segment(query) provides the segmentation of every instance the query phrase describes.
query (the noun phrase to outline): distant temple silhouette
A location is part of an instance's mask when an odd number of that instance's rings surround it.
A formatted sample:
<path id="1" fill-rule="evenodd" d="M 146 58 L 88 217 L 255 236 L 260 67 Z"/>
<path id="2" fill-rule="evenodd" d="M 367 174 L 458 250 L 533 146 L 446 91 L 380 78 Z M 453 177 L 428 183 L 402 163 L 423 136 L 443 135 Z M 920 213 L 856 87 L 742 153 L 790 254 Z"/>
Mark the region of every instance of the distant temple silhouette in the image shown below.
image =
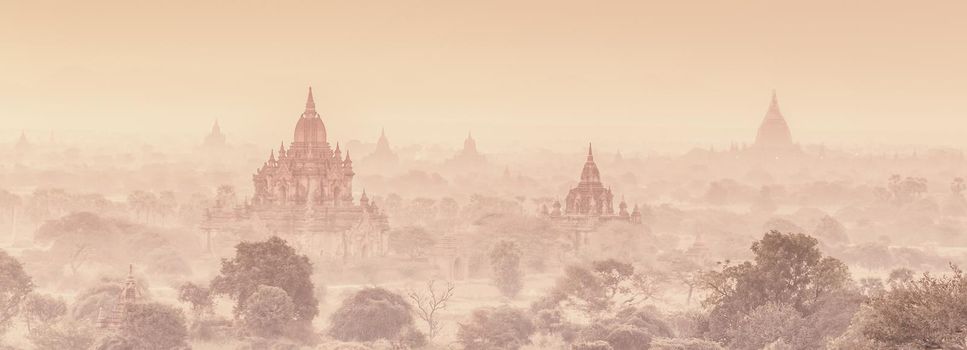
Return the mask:
<path id="1" fill-rule="evenodd" d="M 794 144 L 789 126 L 786 120 L 781 113 L 775 91 L 773 91 L 770 105 L 766 114 L 758 130 L 756 138 L 753 147 L 756 151 L 772 153 L 779 153 L 795 151 L 799 148 Z"/>
<path id="2" fill-rule="evenodd" d="M 476 166 L 486 164 L 486 157 L 480 153 L 477 148 L 476 142 L 471 133 L 468 132 L 467 138 L 465 140 L 463 149 L 454 155 L 454 157 L 448 160 L 446 164 L 461 166 Z"/>
<path id="3" fill-rule="evenodd" d="M 287 150 L 283 142 L 277 154 L 272 150 L 268 160 L 253 174 L 254 194 L 250 202 L 241 208 L 213 208 L 209 210 L 204 228 L 210 233 L 224 231 L 241 222 L 249 223 L 257 229 L 280 235 L 312 256 L 345 260 L 383 255 L 388 251 L 387 242 L 388 219 L 363 191 L 357 205 L 353 199 L 352 181 L 355 174 L 349 152 L 343 158 L 338 144 L 332 150 L 327 140 L 326 128 L 316 108 L 310 87 L 304 111 L 296 123 L 293 141 Z"/>
<path id="4" fill-rule="evenodd" d="M 396 164 L 399 160 L 398 155 L 392 151 L 385 133 L 385 130 L 381 129 L 381 133 L 376 145 L 375 149 L 371 154 L 366 157 L 365 161 L 368 162 L 388 164 Z"/>
<path id="5" fill-rule="evenodd" d="M 213 125 L 210 133 L 206 137 L 204 141 L 203 145 L 208 148 L 218 148 L 226 146 L 226 138 L 224 134 L 220 130 L 219 122 L 216 120 Z"/>
<path id="6" fill-rule="evenodd" d="M 14 145 L 14 149 L 19 152 L 24 152 L 29 151 L 32 147 L 31 143 L 28 140 L 24 131 L 22 131 L 18 140 Z"/>

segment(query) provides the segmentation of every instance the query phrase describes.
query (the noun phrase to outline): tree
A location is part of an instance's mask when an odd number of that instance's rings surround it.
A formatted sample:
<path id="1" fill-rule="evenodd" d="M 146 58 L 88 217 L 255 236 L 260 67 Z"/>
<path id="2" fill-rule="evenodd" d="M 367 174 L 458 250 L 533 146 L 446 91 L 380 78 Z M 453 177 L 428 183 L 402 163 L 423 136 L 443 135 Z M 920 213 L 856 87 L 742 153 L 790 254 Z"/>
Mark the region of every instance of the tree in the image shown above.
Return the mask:
<path id="1" fill-rule="evenodd" d="M 575 309 L 584 313 L 589 317 L 594 318 L 615 314 L 623 309 L 637 305 L 653 297 L 657 292 L 658 281 L 656 277 L 636 270 L 633 265 L 611 259 L 591 262 L 590 266 L 582 265 L 572 265 L 565 268 L 565 275 L 558 280 L 548 295 L 534 305 L 536 309 L 555 309 L 561 307 L 568 309 Z"/>
<path id="2" fill-rule="evenodd" d="M 504 296 L 509 298 L 513 298 L 519 293 L 522 288 L 522 273 L 520 269 L 520 262 L 522 253 L 515 243 L 508 241 L 501 241 L 496 244 L 490 253 L 490 260 L 494 275 L 493 282 Z"/>
<path id="3" fill-rule="evenodd" d="M 63 320 L 63 321 L 48 325 L 41 326 L 34 329 L 28 334 L 28 338 L 34 345 L 37 350 L 90 349 L 95 340 L 94 330 L 82 322 Z"/>
<path id="4" fill-rule="evenodd" d="M 781 304 L 767 304 L 758 307 L 744 317 L 739 320 L 734 328 L 728 330 L 731 341 L 728 345 L 728 349 L 743 350 L 758 350 L 778 340 L 788 341 L 794 338 L 796 330 L 800 327 L 803 319 L 795 309 Z"/>
<path id="5" fill-rule="evenodd" d="M 899 175 L 893 175 L 889 178 L 887 188 L 892 200 L 898 205 L 905 205 L 911 203 L 920 198 L 923 194 L 927 192 L 928 186 L 927 180 L 924 178 L 909 177 L 903 178 Z"/>
<path id="6" fill-rule="evenodd" d="M 850 242 L 844 226 L 836 219 L 830 216 L 826 215 L 820 221 L 814 230 L 814 234 L 818 237 L 825 240 L 830 243 L 846 244 Z"/>
<path id="7" fill-rule="evenodd" d="M 951 266 L 952 274 L 940 277 L 936 277 L 926 274 L 919 278 L 903 284 L 897 284 L 890 290 L 873 298 L 869 303 L 872 313 L 863 330 L 864 334 L 881 346 L 893 348 L 907 346 L 913 346 L 926 349 L 964 349 L 967 345 L 967 302 L 967 278 L 959 268 Z"/>
<path id="8" fill-rule="evenodd" d="M 885 288 L 881 279 L 879 278 L 861 278 L 858 283 L 859 291 L 862 295 L 869 297 L 875 296 L 885 291 Z"/>
<path id="9" fill-rule="evenodd" d="M 411 259 L 415 259 L 423 256 L 429 248 L 435 244 L 435 240 L 425 228 L 420 226 L 406 226 L 390 231 L 390 245 L 395 252 L 407 255 Z"/>
<path id="10" fill-rule="evenodd" d="M 36 230 L 35 240 L 40 243 L 52 243 L 51 256 L 67 257 L 66 263 L 74 276 L 86 264 L 91 261 L 114 262 L 120 252 L 127 251 L 121 247 L 119 242 L 125 242 L 121 237 L 121 230 L 118 222 L 90 212 L 76 212 L 54 220 L 47 221 Z"/>
<path id="11" fill-rule="evenodd" d="M 318 303 L 313 292 L 314 287 L 310 277 L 312 273 L 312 267 L 306 255 L 297 255 L 295 250 L 279 237 L 271 237 L 266 242 L 243 242 L 236 245 L 236 256 L 231 260 L 223 259 L 220 274 L 211 282 L 212 290 L 217 294 L 228 295 L 236 301 L 235 312 L 238 316 L 245 308 L 245 303 L 260 285 L 279 287 L 291 297 L 295 307 L 296 319 L 309 323 L 318 313 Z"/>
<path id="12" fill-rule="evenodd" d="M 690 255 L 678 250 L 674 250 L 660 256 L 659 260 L 665 264 L 663 270 L 667 271 L 671 278 L 685 286 L 688 290 L 686 304 L 690 304 L 692 299 L 695 288 L 700 286 L 702 281 L 701 279 L 703 272 L 702 266 L 693 259 Z"/>
<path id="13" fill-rule="evenodd" d="M 10 235 L 15 238 L 16 230 L 16 223 L 17 219 L 16 215 L 17 211 L 17 207 L 22 206 L 22 198 L 6 190 L 0 190 L 0 208 L 3 208 L 9 211 L 10 227 Z"/>
<path id="14" fill-rule="evenodd" d="M 276 338 L 283 335 L 287 328 L 295 319 L 294 306 L 290 297 L 281 288 L 263 285 L 258 287 L 256 292 L 247 299 L 241 317 L 243 328 L 247 333 L 267 338 Z"/>
<path id="15" fill-rule="evenodd" d="M 18 313 L 21 306 L 26 300 L 28 296 L 33 290 L 34 286 L 31 279 L 24 270 L 20 262 L 0 249 L 0 335 L 2 335 L 10 324 L 13 319 Z"/>
<path id="16" fill-rule="evenodd" d="M 135 213 L 137 218 L 144 223 L 148 223 L 152 209 L 154 209 L 157 199 L 155 195 L 149 192 L 139 190 L 130 193 L 127 198 L 127 203 Z"/>
<path id="17" fill-rule="evenodd" d="M 358 341 L 365 342 L 383 339 L 393 341 L 398 341 L 408 333 L 412 334 L 414 322 L 412 315 L 412 308 L 402 296 L 382 288 L 366 288 L 345 299 L 339 309 L 335 311 L 331 317 L 331 327 L 328 333 L 336 339 L 343 341 Z"/>
<path id="18" fill-rule="evenodd" d="M 30 332 L 33 325 L 48 327 L 58 319 L 66 314 L 67 310 L 67 306 L 63 299 L 55 298 L 48 295 L 36 293 L 32 293 L 26 298 L 21 312 L 27 326 L 28 332 Z"/>
<path id="19" fill-rule="evenodd" d="M 704 304 L 710 308 L 710 325 L 714 340 L 728 341 L 732 340 L 726 331 L 733 328 L 746 316 L 758 307 L 772 303 L 791 307 L 805 317 L 817 310 L 823 297 L 848 286 L 850 277 L 847 267 L 837 259 L 823 256 L 817 247 L 819 242 L 814 238 L 801 234 L 785 234 L 773 231 L 764 235 L 763 239 L 754 243 L 751 249 L 755 256 L 754 261 L 731 266 L 726 263 L 722 270 L 705 274 L 703 286 L 708 292 Z"/>
<path id="20" fill-rule="evenodd" d="M 457 337 L 459 342 L 463 345 L 465 350 L 515 350 L 530 343 L 529 337 L 535 332 L 535 326 L 528 316 L 521 310 L 505 306 L 501 307 L 478 309 L 473 312 L 468 323 L 460 324 Z"/>
<path id="21" fill-rule="evenodd" d="M 588 342 L 584 342 L 575 344 L 571 347 L 571 350 L 613 350 L 613 348 L 608 342 L 599 340 L 599 341 Z"/>
<path id="22" fill-rule="evenodd" d="M 650 350 L 724 350 L 724 348 L 718 343 L 702 339 L 690 338 L 667 338 L 657 337 L 652 340 Z"/>
<path id="23" fill-rule="evenodd" d="M 887 279 L 887 284 L 892 288 L 897 288 L 913 280 L 914 278 L 914 273 L 911 269 L 905 268 L 898 268 L 891 271 Z"/>
<path id="24" fill-rule="evenodd" d="M 210 288 L 194 284 L 195 283 L 187 282 L 178 287 L 178 300 L 189 305 L 193 313 L 196 318 L 204 314 L 208 314 L 212 313 L 214 305 L 214 300 Z"/>
<path id="25" fill-rule="evenodd" d="M 153 350 L 168 350 L 187 345 L 187 330 L 185 318 L 181 311 L 171 306 L 158 303 L 130 304 L 121 323 L 120 334 L 138 349 Z"/>
<path id="26" fill-rule="evenodd" d="M 580 340 L 587 343 L 592 343 L 596 341 L 605 341 L 615 350 L 625 350 L 648 349 L 654 337 L 670 337 L 674 335 L 672 330 L 659 316 L 657 311 L 653 308 L 637 308 L 629 307 L 622 310 L 612 317 L 596 320 L 582 329 L 579 333 Z"/>
<path id="27" fill-rule="evenodd" d="M 161 217 L 161 221 L 162 226 L 166 226 L 168 216 L 174 214 L 178 205 L 178 201 L 173 191 L 164 191 L 159 194 L 157 204 L 157 210 Z"/>
<path id="28" fill-rule="evenodd" d="M 410 291 L 407 294 L 414 306 L 417 316 L 427 324 L 428 336 L 431 340 L 437 335 L 441 328 L 440 321 L 436 313 L 446 308 L 449 300 L 453 295 L 454 287 L 453 283 L 448 281 L 445 287 L 440 290 L 434 287 L 435 281 L 431 280 L 426 283 L 426 288 L 425 292 Z"/>

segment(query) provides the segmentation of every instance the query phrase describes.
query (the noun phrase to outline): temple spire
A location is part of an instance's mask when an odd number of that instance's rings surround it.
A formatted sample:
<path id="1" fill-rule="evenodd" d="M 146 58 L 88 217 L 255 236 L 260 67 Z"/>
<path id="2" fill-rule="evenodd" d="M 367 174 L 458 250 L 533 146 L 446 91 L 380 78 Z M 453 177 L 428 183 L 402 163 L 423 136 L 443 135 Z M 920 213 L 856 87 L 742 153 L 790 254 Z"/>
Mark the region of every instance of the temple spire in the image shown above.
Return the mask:
<path id="1" fill-rule="evenodd" d="M 308 115 L 310 116 L 314 114 L 315 112 L 315 105 L 311 86 L 309 86 L 309 88 L 304 115 Z"/>
<path id="2" fill-rule="evenodd" d="M 782 116 L 779 107 L 776 91 L 774 88 L 772 91 L 772 96 L 768 112 L 767 113 L 767 117 L 782 118 Z"/>
<path id="3" fill-rule="evenodd" d="M 591 143 L 589 143 L 587 159 L 587 161 L 592 162 L 594 161 L 593 158 L 592 146 Z"/>

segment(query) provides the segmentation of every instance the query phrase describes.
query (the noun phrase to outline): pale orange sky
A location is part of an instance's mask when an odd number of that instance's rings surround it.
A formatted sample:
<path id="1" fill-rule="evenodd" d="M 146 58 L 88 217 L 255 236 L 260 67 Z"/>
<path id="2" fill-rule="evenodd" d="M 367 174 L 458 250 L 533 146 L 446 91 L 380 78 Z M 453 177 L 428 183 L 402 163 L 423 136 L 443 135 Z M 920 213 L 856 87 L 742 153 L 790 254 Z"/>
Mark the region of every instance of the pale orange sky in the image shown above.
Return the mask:
<path id="1" fill-rule="evenodd" d="M 438 142 L 459 145 L 470 128 L 484 150 L 539 145 L 562 147 L 593 141 L 609 147 L 636 148 L 658 143 L 706 145 L 751 140 L 767 106 L 771 88 L 777 88 L 782 108 L 798 142 L 838 144 L 888 143 L 967 146 L 967 23 L 967 1 L 236 1 L 0 1 L 0 116 L 3 130 L 102 129 L 148 135 L 163 133 L 202 134 L 216 117 L 231 137 L 275 146 L 280 138 L 288 141 L 311 83 L 332 140 L 374 139 L 383 125 L 395 143 Z"/>

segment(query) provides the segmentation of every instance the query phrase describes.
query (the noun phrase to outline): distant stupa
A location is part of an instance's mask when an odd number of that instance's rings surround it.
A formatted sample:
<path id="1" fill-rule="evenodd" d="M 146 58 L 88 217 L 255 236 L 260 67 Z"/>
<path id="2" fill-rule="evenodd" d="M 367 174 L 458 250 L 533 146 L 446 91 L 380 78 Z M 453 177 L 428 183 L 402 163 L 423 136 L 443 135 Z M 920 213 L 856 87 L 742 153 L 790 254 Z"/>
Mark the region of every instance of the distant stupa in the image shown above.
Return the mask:
<path id="1" fill-rule="evenodd" d="M 773 91 L 772 98 L 769 108 L 759 128 L 754 145 L 754 147 L 760 150 L 771 151 L 787 151 L 795 148 L 792 138 L 790 129 L 787 122 L 780 111 L 779 105 L 775 91 Z"/>
<path id="2" fill-rule="evenodd" d="M 26 136 L 24 131 L 22 131 L 20 136 L 17 142 L 14 147 L 19 152 L 25 152 L 31 149 L 31 145 Z"/>
<path id="3" fill-rule="evenodd" d="M 478 151 L 475 140 L 469 131 L 467 137 L 465 140 L 463 149 L 457 153 L 454 157 L 449 160 L 448 163 L 456 165 L 480 165 L 486 163 L 486 157 Z"/>
<path id="4" fill-rule="evenodd" d="M 381 134 L 377 142 L 375 150 L 363 161 L 366 162 L 371 162 L 369 161 L 378 162 L 384 164 L 393 164 L 397 163 L 399 159 L 397 154 L 394 153 L 391 148 L 384 129 L 381 129 Z"/>
<path id="5" fill-rule="evenodd" d="M 204 146 L 210 148 L 218 148 L 226 146 L 226 139 L 225 135 L 221 132 L 219 122 L 216 120 L 213 125 L 210 134 L 207 135 L 204 141 Z"/>

